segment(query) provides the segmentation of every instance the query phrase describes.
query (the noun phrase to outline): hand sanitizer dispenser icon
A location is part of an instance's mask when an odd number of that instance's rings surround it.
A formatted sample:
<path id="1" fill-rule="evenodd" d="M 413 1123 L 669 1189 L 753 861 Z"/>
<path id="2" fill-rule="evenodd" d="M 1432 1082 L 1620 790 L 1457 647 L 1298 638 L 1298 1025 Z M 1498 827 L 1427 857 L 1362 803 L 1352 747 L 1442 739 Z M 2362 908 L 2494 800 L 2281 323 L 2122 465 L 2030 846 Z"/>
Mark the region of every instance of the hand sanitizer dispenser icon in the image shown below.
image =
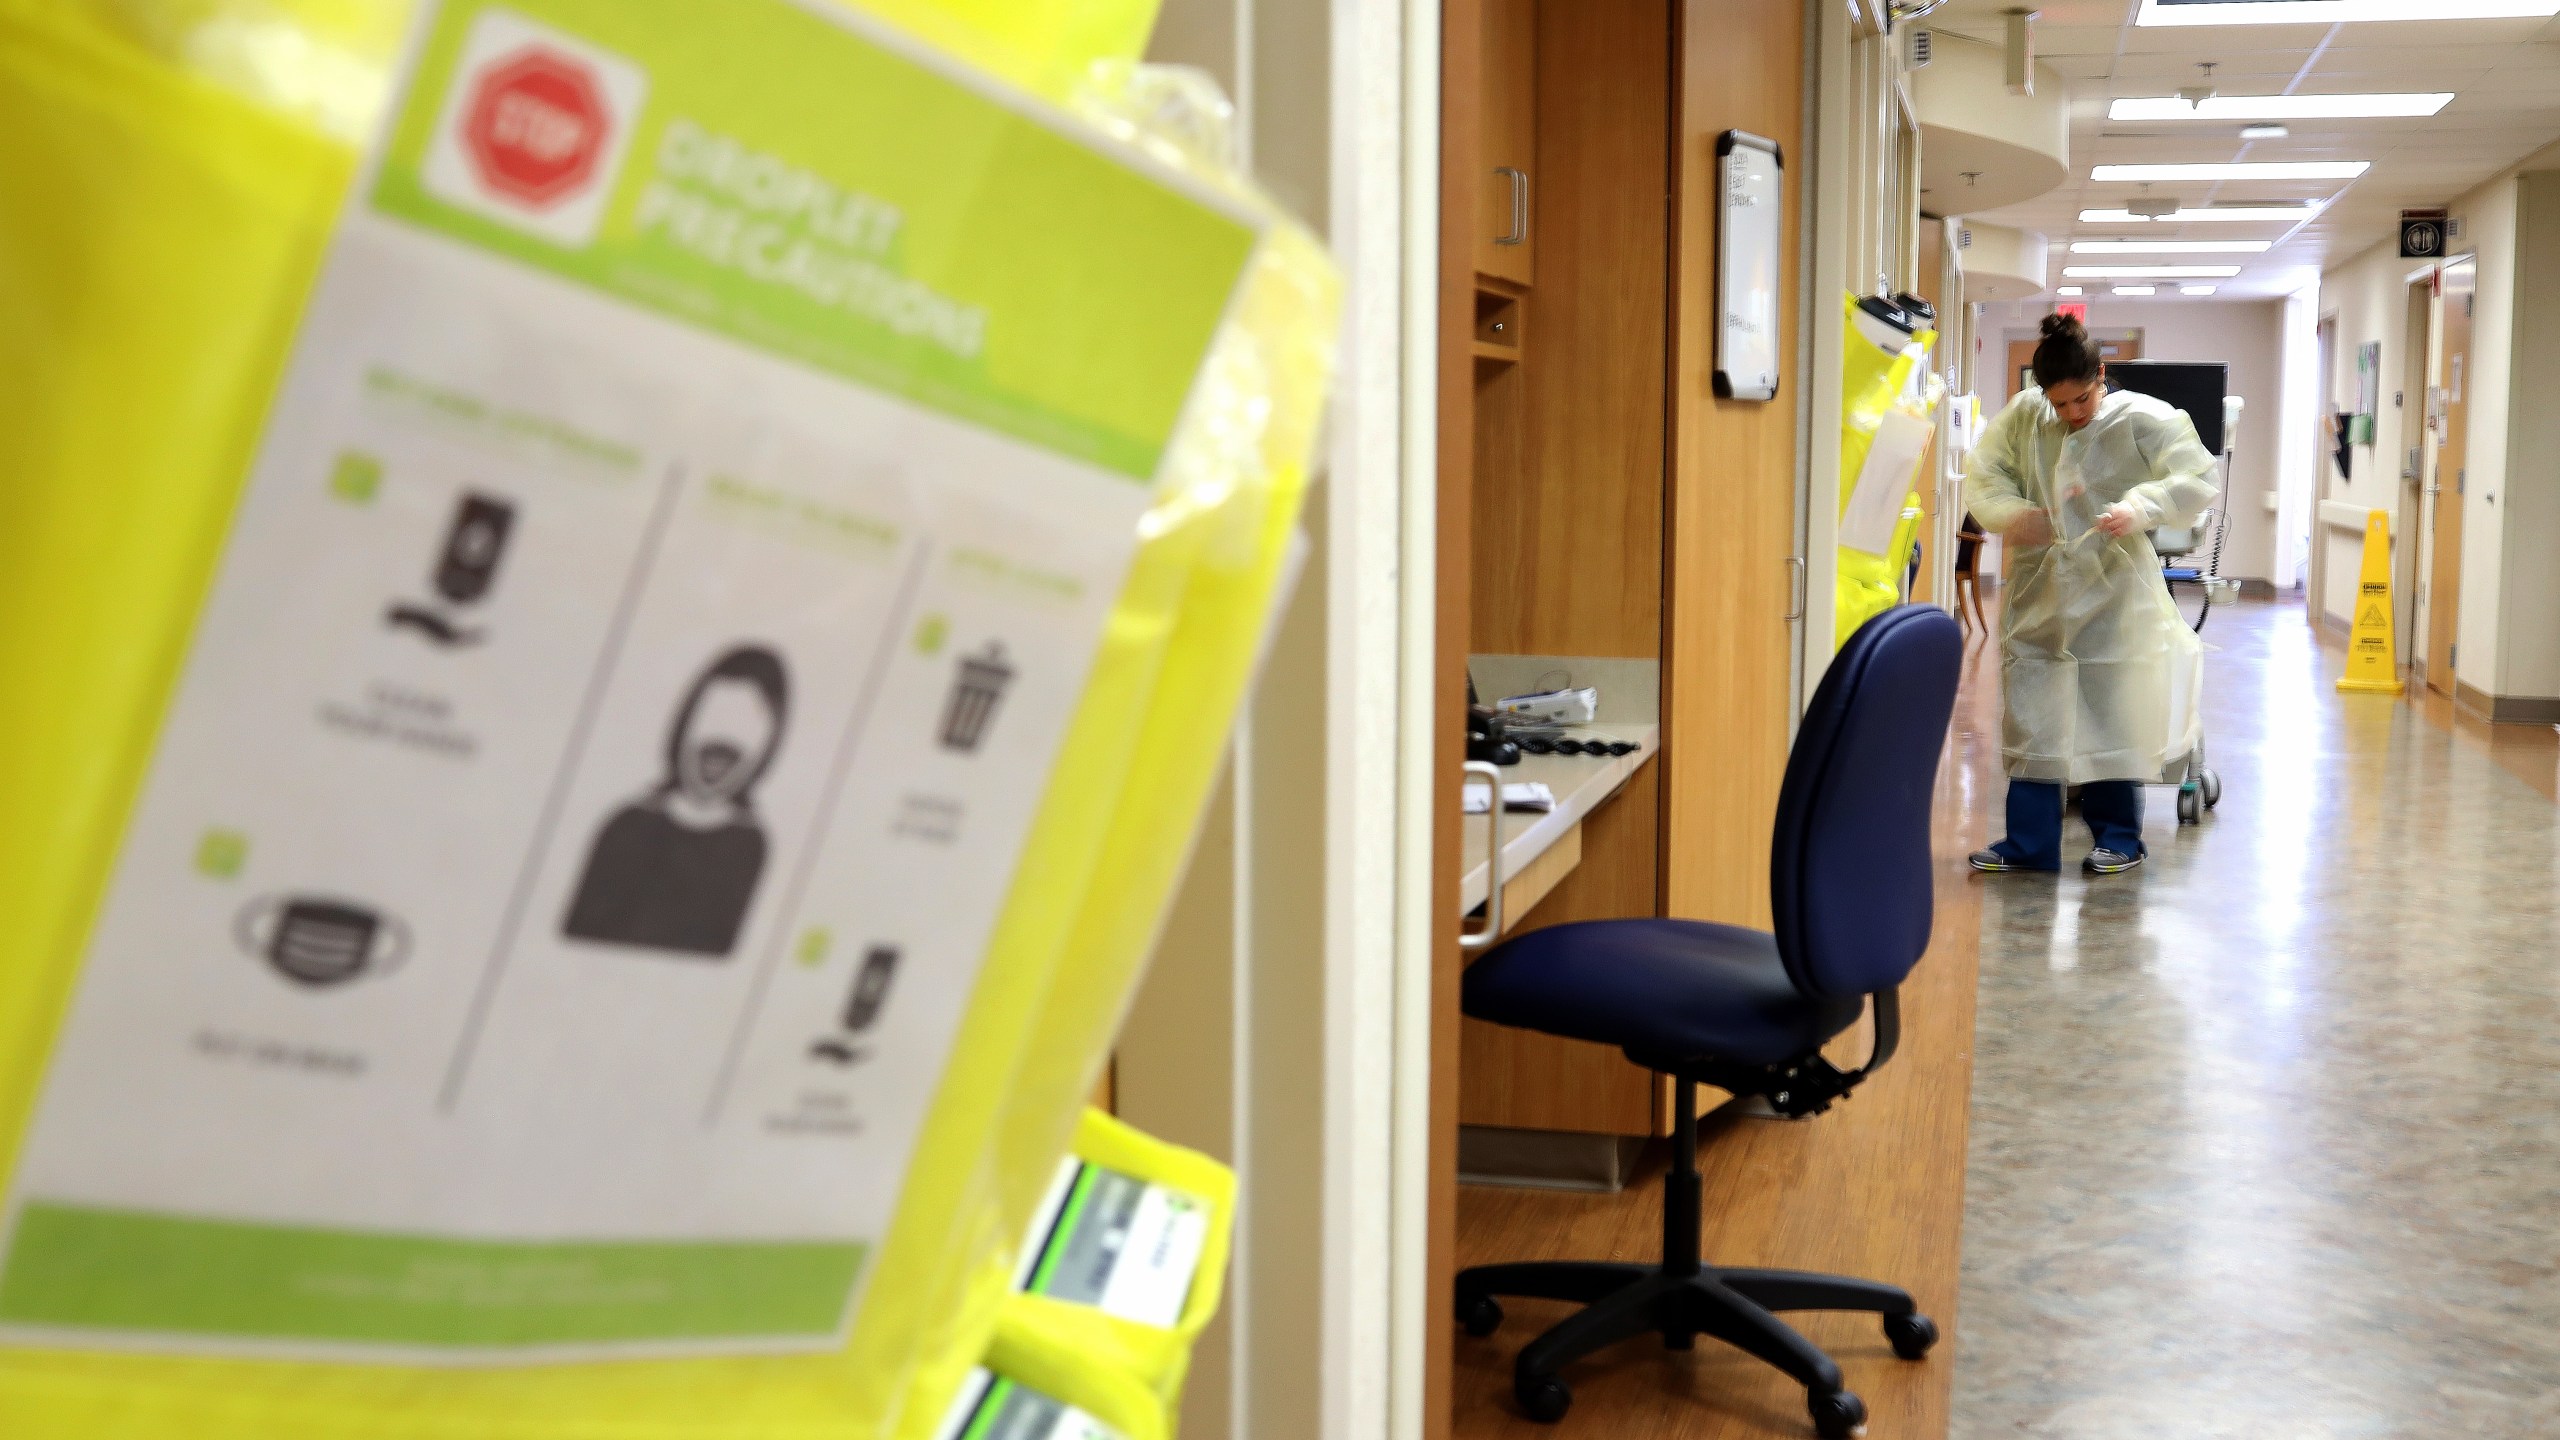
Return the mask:
<path id="1" fill-rule="evenodd" d="M 393 603 L 386 616 L 386 625 L 415 630 L 431 643 L 446 648 L 475 644 L 485 637 L 485 630 L 463 626 L 447 611 L 483 602 L 493 587 L 517 513 L 513 502 L 475 492 L 465 492 L 458 500 L 430 579 L 441 604 Z"/>

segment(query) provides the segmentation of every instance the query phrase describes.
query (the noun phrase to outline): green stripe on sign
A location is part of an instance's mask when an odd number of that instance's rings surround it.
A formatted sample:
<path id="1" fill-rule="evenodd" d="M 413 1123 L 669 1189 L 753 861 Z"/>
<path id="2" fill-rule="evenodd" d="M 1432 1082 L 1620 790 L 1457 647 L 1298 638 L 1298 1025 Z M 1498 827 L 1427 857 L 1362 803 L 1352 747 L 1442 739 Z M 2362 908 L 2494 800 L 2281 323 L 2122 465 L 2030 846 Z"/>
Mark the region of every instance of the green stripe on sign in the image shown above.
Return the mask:
<path id="1" fill-rule="evenodd" d="M 1152 478 L 1258 235 L 1245 219 L 945 73 L 798 4 L 740 0 L 719 7 L 718 44 L 703 44 L 697 0 L 454 0 L 437 13 L 370 197 L 373 210 L 713 333 L 1141 481 Z M 607 192 L 594 234 L 564 241 L 497 203 L 461 204 L 429 174 L 436 145 L 466 131 L 490 71 L 463 66 L 474 24 L 496 8 L 545 26 L 646 79 L 617 169 L 592 180 Z"/>
<path id="2" fill-rule="evenodd" d="M 30 1202 L 22 1212 L 0 1289 L 0 1320 L 23 1324 L 252 1338 L 491 1348 L 678 1339 L 832 1337 L 868 1250 L 862 1243 L 694 1242 L 515 1242 L 317 1230 Z"/>
<path id="3" fill-rule="evenodd" d="M 1047 1247 L 1027 1288 L 1028 1293 L 1036 1295 L 1048 1294 L 1055 1272 L 1066 1253 L 1081 1222 L 1101 1173 L 1097 1166 L 1080 1164 L 1078 1177 L 1051 1234 Z"/>

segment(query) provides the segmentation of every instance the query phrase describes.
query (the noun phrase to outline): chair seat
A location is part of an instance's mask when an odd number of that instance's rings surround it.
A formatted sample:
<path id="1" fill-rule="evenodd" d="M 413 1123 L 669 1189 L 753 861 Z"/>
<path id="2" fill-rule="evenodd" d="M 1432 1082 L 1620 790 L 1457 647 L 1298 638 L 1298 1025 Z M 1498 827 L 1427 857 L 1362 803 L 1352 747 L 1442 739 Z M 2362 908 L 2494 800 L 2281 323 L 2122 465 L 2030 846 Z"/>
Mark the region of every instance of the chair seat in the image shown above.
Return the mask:
<path id="1" fill-rule="evenodd" d="M 1862 996 L 1820 997 L 1799 990 L 1783 966 L 1773 934 L 1700 921 L 1650 918 L 1578 922 L 1531 931 L 1492 949 L 1465 971 L 1461 1007 L 1468 1016 L 1503 1025 L 1620 1047 L 1656 1066 L 1674 1059 L 1773 1064 L 1806 1055 L 1856 1022 L 1863 1009 Z"/>

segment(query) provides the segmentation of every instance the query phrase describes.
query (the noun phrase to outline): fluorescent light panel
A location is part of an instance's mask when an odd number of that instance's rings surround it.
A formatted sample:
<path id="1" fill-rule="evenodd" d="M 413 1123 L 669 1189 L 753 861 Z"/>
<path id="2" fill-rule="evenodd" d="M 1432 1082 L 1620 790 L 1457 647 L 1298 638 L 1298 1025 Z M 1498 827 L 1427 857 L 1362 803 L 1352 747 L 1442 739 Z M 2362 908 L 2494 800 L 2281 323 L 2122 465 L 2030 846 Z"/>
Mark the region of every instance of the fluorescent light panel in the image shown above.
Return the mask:
<path id="1" fill-rule="evenodd" d="M 2180 294 L 2188 296 L 2208 296 L 2217 293 L 2218 286 L 2209 285 L 2182 285 L 2178 288 Z"/>
<path id="2" fill-rule="evenodd" d="M 2235 277 L 2239 272 L 2239 266 L 2185 265 L 2150 266 L 2146 265 L 2094 265 L 2090 266 L 2066 266 L 2064 272 L 2068 279 L 2218 279 Z"/>
<path id="3" fill-rule="evenodd" d="M 2314 215 L 2321 207 L 2317 202 L 2294 206 L 2270 207 L 2248 207 L 2240 206 L 2183 208 L 2171 215 L 2157 218 L 2138 215 L 2123 209 L 2088 209 L 2080 212 L 2079 219 L 2087 224 L 2182 224 L 2198 222 L 2229 223 L 2247 222 L 2292 224 Z"/>
<path id="4" fill-rule="evenodd" d="M 2074 241 L 2069 248 L 2073 254 L 2257 254 L 2270 249 L 2273 242 L 2260 240 L 2246 241 Z"/>
<path id="5" fill-rule="evenodd" d="M 2151 285 L 2119 285 L 2112 288 L 2114 294 L 2126 296 L 2149 296 L 2156 293 L 2156 287 Z"/>
<path id="6" fill-rule="evenodd" d="M 2188 120 L 2245 121 L 2424 117 L 2436 114 L 2455 97 L 2453 92 L 2299 95 L 2215 96 L 2193 106 L 2181 97 L 2129 97 L 2113 100 L 2107 117 L 2113 121 L 2165 121 Z"/>
<path id="7" fill-rule="evenodd" d="M 2066 285 L 2057 288 L 2055 293 L 2060 296 L 2067 297 L 2079 297 L 2085 295 L 2084 287 L 2073 285 Z"/>
<path id="8" fill-rule="evenodd" d="M 2135 23 L 2144 26 L 2195 26 L 2365 22 L 2432 19 L 2439 20 L 2545 17 L 2560 13 L 2560 0 L 2232 0 L 2228 3 L 2164 3 L 2160 0 L 2145 0 Z"/>
<path id="9" fill-rule="evenodd" d="M 2191 180 L 2258 180 L 2265 181 L 2353 179 L 2369 170 L 2371 161 L 2353 161 L 2180 163 L 2172 164 L 2106 164 L 2093 167 L 2090 178 L 2098 183 L 2146 183 Z"/>

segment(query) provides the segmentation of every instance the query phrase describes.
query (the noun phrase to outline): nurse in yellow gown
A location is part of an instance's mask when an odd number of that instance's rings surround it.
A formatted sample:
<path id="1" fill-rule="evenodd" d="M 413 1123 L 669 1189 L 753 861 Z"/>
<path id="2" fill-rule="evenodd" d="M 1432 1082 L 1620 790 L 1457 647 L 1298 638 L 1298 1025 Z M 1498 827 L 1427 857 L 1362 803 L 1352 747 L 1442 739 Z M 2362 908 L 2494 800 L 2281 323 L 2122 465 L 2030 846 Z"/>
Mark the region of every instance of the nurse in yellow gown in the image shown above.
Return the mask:
<path id="1" fill-rule="evenodd" d="M 2064 785 L 2077 785 L 2095 847 L 2082 864 L 2091 874 L 2120 874 L 2143 860 L 2141 788 L 2196 745 L 2201 646 L 2168 592 L 2148 531 L 2192 525 L 2217 494 L 2216 463 L 2185 414 L 2151 397 L 2106 389 L 2103 361 L 2080 321 L 2058 314 L 2048 318 L 2031 366 L 2036 388 L 2023 392 L 1992 422 L 1971 458 L 1964 494 L 1969 511 L 2013 551 L 2002 619 L 2003 751 L 2009 782 L 2006 838 L 1970 858 L 1985 872 L 2059 870 Z"/>

